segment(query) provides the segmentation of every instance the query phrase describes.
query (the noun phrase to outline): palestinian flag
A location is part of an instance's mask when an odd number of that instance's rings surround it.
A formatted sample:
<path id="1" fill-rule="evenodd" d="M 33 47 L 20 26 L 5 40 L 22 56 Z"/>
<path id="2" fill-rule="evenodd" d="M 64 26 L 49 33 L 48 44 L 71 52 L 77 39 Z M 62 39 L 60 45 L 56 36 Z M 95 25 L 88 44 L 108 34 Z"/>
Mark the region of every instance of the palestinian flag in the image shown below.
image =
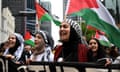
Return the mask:
<path id="1" fill-rule="evenodd" d="M 95 38 L 99 40 L 100 44 L 107 47 L 111 47 L 111 44 L 105 35 L 105 33 L 98 30 L 96 30 Z"/>
<path id="2" fill-rule="evenodd" d="M 106 33 L 107 37 L 108 37 L 109 41 L 118 47 L 120 47 L 120 40 L 119 35 L 120 37 L 120 32 L 117 27 L 114 21 L 114 20 L 108 11 L 103 5 L 100 1 L 101 0 L 68 0 L 68 2 L 66 10 L 66 14 L 70 15 L 81 16 L 86 22 L 86 24 L 90 25 Z"/>
<path id="3" fill-rule="evenodd" d="M 36 0 L 35 3 L 36 13 L 38 20 L 39 21 L 43 22 L 44 21 L 52 21 L 57 25 L 59 26 L 61 22 L 56 19 L 55 19 L 49 14 L 48 13 L 39 3 L 39 0 Z"/>
<path id="4" fill-rule="evenodd" d="M 87 25 L 87 29 L 90 30 L 94 30 L 95 31 L 99 29 L 95 29 L 97 28 L 90 26 L 92 25 Z"/>
<path id="5" fill-rule="evenodd" d="M 33 48 L 34 44 L 34 37 L 29 33 L 31 32 L 27 31 L 26 32 L 24 36 L 25 44 L 31 45 Z"/>

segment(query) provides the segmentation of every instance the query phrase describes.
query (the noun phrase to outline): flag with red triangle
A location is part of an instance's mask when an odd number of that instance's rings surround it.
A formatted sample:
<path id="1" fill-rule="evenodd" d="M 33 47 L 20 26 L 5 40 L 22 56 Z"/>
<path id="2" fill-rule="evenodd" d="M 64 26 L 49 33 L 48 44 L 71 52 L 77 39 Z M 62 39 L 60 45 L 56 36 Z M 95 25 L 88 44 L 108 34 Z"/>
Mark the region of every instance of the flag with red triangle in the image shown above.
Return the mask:
<path id="1" fill-rule="evenodd" d="M 113 18 L 105 7 L 100 1 L 101 0 L 68 0 L 67 7 L 66 5 L 67 9 L 66 7 L 66 13 L 67 15 L 80 16 L 85 20 L 86 24 L 90 25 L 106 33 L 107 37 L 108 37 L 109 41 L 118 47 L 120 47 L 120 40 L 119 35 L 120 37 L 120 31 L 118 29 L 118 27 L 117 27 Z"/>
<path id="2" fill-rule="evenodd" d="M 52 21 L 58 26 L 62 23 L 58 20 L 54 18 L 49 14 L 48 15 L 48 11 L 47 13 L 46 10 L 39 4 L 39 0 L 36 0 L 35 2 L 36 14 L 39 22 L 40 21 Z"/>
<path id="3" fill-rule="evenodd" d="M 31 45 L 33 48 L 34 44 L 34 37 L 29 33 L 31 32 L 27 31 L 26 32 L 24 36 L 24 38 L 25 42 L 24 40 L 25 44 Z"/>
<path id="4" fill-rule="evenodd" d="M 97 30 L 96 29 L 96 33 L 94 37 L 99 40 L 100 44 L 104 46 L 111 47 L 111 44 L 108 39 L 105 35 L 105 33 L 101 31 Z"/>

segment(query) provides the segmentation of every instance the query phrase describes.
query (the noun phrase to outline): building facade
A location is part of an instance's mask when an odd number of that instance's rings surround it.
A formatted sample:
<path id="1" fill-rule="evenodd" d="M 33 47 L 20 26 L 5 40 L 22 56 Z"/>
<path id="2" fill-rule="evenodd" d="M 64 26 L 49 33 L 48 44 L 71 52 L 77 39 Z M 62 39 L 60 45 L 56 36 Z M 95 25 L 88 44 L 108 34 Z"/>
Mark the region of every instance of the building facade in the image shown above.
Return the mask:
<path id="1" fill-rule="evenodd" d="M 26 1 L 25 3 L 26 0 L 2 0 L 2 9 L 8 7 L 12 14 L 13 17 L 14 15 L 15 19 L 15 32 L 17 32 L 23 34 L 24 34 L 25 26 L 25 19 L 24 21 L 25 16 L 22 15 L 18 12 L 21 11 L 25 10 L 25 5 Z"/>
<path id="2" fill-rule="evenodd" d="M 34 32 L 35 31 L 36 23 L 36 14 L 35 7 L 34 3 L 35 5 L 35 0 L 0 0 L 0 4 L 1 2 L 0 7 L 0 41 L 3 42 L 3 39 L 5 41 L 7 37 L 4 36 L 8 36 L 10 32 L 17 32 L 23 35 L 24 35 L 27 30 L 32 31 L 30 32 Z M 41 23 L 40 28 L 47 31 L 51 33 L 51 22 L 43 22 L 45 23 Z M 43 7 L 50 12 L 51 12 L 51 6 L 50 2 L 46 1 L 42 1 L 40 0 L 40 3 Z M 9 11 L 5 11 L 5 8 L 9 9 L 7 10 Z M 9 15 L 12 17 L 8 17 L 6 16 Z M 7 20 L 6 19 L 8 20 L 8 18 L 9 18 L 9 21 L 5 21 Z M 9 30 L 4 30 L 6 29 L 11 29 Z M 8 24 L 10 23 L 11 25 Z M 3 15 L 2 13 L 3 11 Z M 10 14 L 7 14 L 8 13 Z M 4 16 L 1 16 L 2 15 Z M 3 37 L 5 38 L 2 38 Z"/>

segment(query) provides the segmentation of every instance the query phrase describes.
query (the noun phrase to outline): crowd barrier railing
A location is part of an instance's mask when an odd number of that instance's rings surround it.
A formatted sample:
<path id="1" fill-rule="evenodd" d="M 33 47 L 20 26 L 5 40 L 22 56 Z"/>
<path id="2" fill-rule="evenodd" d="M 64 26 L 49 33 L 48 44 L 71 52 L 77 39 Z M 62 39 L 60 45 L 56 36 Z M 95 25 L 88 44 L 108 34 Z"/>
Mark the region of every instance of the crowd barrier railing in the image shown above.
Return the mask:
<path id="1" fill-rule="evenodd" d="M 28 65 L 22 65 L 16 64 L 13 62 L 9 60 L 4 58 L 5 57 L 0 57 L 0 72 L 120 72 L 120 64 L 112 64 L 108 66 L 105 67 L 104 65 L 96 63 L 92 63 L 86 62 L 82 63 L 76 62 L 33 62 Z"/>

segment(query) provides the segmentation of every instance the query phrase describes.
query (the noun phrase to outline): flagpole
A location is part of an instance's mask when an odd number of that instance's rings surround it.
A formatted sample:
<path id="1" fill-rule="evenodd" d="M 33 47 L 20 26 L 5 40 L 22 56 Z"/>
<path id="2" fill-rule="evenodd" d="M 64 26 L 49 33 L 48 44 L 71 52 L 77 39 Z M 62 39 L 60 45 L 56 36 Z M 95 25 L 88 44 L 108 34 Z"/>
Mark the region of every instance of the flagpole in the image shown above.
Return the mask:
<path id="1" fill-rule="evenodd" d="M 36 19 L 35 30 L 36 31 L 40 30 L 40 26 L 37 14 L 36 12 Z M 39 0 L 35 0 L 35 4 L 36 2 L 39 3 Z"/>
<path id="2" fill-rule="evenodd" d="M 40 30 L 40 26 L 37 15 L 36 13 L 36 20 L 35 31 L 36 31 Z"/>
<path id="3" fill-rule="evenodd" d="M 65 15 L 64 18 L 65 21 L 67 16 L 67 15 Z"/>

